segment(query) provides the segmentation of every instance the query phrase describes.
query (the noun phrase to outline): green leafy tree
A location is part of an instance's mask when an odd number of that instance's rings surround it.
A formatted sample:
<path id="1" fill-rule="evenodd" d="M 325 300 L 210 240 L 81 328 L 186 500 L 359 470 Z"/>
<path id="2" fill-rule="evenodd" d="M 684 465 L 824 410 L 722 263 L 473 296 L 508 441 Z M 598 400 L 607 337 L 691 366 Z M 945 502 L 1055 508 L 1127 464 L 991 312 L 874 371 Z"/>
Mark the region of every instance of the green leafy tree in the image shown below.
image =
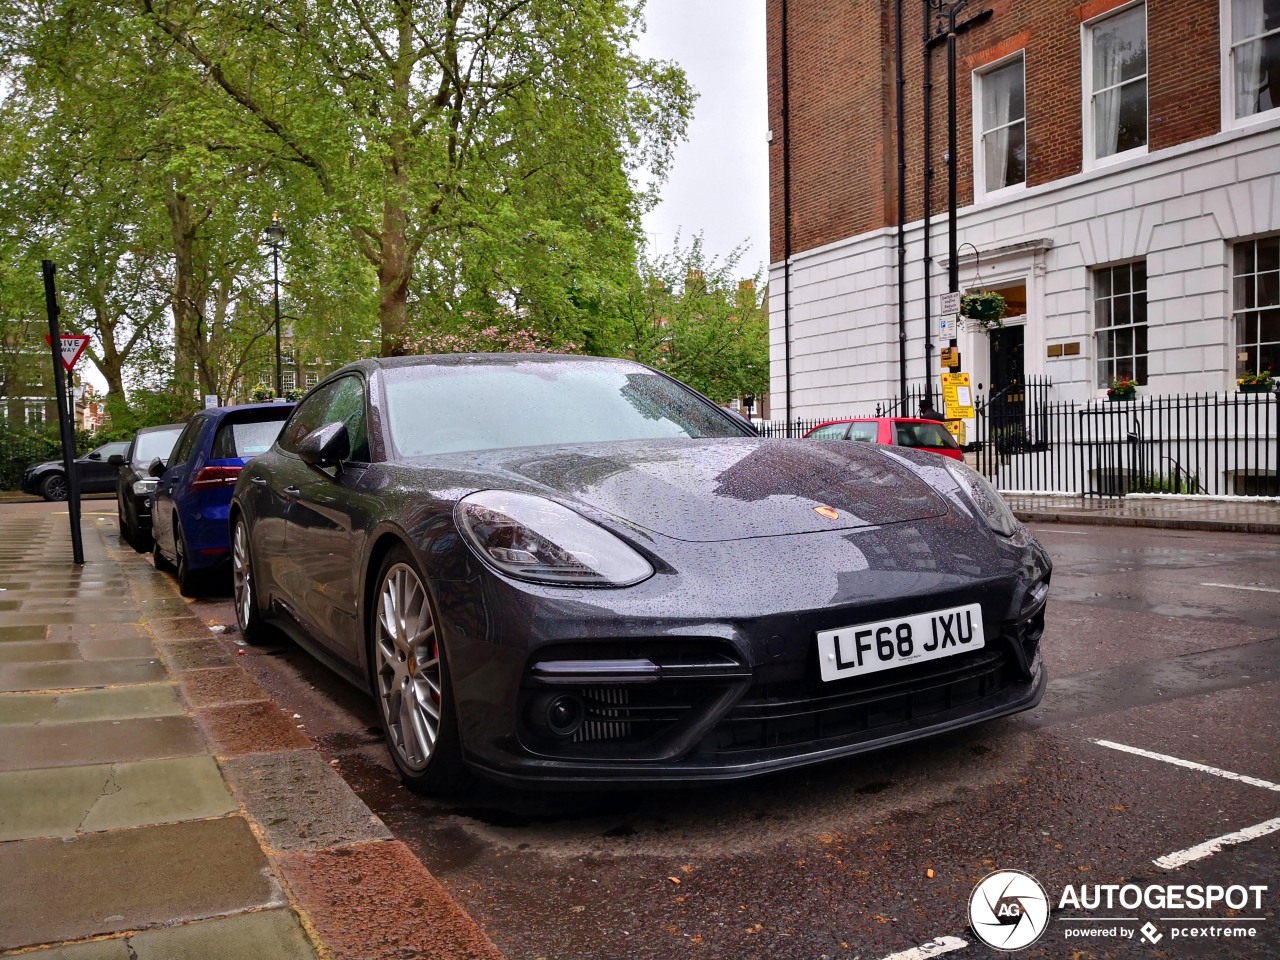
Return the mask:
<path id="1" fill-rule="evenodd" d="M 382 353 L 398 352 L 409 334 L 504 308 L 528 312 L 541 329 L 574 329 L 586 323 L 633 269 L 641 200 L 628 175 L 639 164 L 660 178 L 693 102 L 682 73 L 670 65 L 643 60 L 630 52 L 640 14 L 624 0 L 386 0 L 278 0 L 269 6 L 209 5 L 192 0 L 118 0 L 117 6 L 137 10 L 146 25 L 185 53 L 198 76 L 220 90 L 270 144 L 275 157 L 310 173 L 376 277 Z"/>
<path id="2" fill-rule="evenodd" d="M 768 388 L 769 375 L 767 307 L 759 276 L 741 279 L 736 272 L 742 254 L 739 248 L 721 262 L 706 256 L 699 236 L 685 249 L 678 237 L 669 254 L 644 257 L 637 281 L 631 286 L 620 308 L 622 322 L 617 334 L 625 339 L 614 351 L 668 372 L 721 404 L 741 396 L 763 394 Z"/>

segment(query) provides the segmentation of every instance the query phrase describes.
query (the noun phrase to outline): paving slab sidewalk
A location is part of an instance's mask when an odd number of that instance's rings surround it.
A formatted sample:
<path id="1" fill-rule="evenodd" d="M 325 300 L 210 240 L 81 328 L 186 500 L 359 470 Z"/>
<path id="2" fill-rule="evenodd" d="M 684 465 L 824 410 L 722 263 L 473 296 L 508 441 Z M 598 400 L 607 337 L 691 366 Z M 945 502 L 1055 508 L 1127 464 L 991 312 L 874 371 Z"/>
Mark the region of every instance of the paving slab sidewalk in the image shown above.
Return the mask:
<path id="1" fill-rule="evenodd" d="M 400 845 L 236 661 L 230 644 L 215 638 L 177 593 L 171 579 L 155 571 L 116 536 L 114 502 L 85 501 L 82 526 L 86 564 L 72 565 L 65 506 L 0 501 L 0 955 L 60 960 L 165 960 L 172 958 L 283 960 L 417 958 L 501 960 L 501 953 L 405 846 Z"/>

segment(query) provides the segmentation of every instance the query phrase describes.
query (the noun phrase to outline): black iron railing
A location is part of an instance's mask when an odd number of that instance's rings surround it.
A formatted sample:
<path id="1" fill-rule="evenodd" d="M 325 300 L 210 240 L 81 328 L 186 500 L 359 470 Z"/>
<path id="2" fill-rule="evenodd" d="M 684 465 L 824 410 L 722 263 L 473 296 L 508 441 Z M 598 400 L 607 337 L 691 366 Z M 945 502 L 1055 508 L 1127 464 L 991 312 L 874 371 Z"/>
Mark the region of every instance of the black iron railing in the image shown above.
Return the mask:
<path id="1" fill-rule="evenodd" d="M 966 459 L 1003 491 L 1113 497 L 1134 493 L 1229 496 L 1280 496 L 1280 394 L 1243 392 L 1164 395 L 1142 394 L 1128 401 L 1093 399 L 1083 403 L 1053 399 L 1053 384 L 1048 378 L 1029 378 L 976 399 L 974 424 L 967 438 Z M 874 414 L 864 411 L 845 416 L 916 416 L 924 388 L 914 383 L 905 406 L 900 399 L 877 403 Z M 763 436 L 800 437 L 819 424 L 841 416 L 766 422 L 760 426 Z"/>

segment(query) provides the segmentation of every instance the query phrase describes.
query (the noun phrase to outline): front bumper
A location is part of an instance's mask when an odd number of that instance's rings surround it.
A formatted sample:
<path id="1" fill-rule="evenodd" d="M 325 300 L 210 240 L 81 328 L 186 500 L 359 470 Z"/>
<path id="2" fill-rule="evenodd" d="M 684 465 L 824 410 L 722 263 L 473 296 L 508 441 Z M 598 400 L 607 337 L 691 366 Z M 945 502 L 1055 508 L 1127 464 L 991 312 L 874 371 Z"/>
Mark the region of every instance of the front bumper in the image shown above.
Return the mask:
<path id="1" fill-rule="evenodd" d="M 710 584 L 691 576 L 661 575 L 638 587 L 614 591 L 569 591 L 518 584 L 485 570 L 465 586 L 454 582 L 439 593 L 465 755 L 472 768 L 492 778 L 523 784 L 598 785 L 733 779 L 824 762 L 956 729 L 1031 708 L 1041 701 L 1047 680 L 1040 652 L 1046 596 L 1031 589 L 1049 578 L 1050 562 L 1031 538 L 970 546 L 965 556 L 884 550 L 885 541 L 947 539 L 947 531 L 904 524 L 889 533 L 766 538 L 733 546 L 748 555 L 739 569 L 758 571 L 762 578 Z M 823 682 L 819 670 L 815 635 L 820 631 L 972 603 L 981 604 L 986 645 L 980 650 L 851 679 Z M 863 560 L 882 553 L 881 564 L 834 571 L 816 564 L 839 563 L 838 544 L 856 544 Z M 569 714 L 580 713 L 569 736 L 547 719 L 558 702 Z M 684 546 L 686 558 L 710 546 Z"/>

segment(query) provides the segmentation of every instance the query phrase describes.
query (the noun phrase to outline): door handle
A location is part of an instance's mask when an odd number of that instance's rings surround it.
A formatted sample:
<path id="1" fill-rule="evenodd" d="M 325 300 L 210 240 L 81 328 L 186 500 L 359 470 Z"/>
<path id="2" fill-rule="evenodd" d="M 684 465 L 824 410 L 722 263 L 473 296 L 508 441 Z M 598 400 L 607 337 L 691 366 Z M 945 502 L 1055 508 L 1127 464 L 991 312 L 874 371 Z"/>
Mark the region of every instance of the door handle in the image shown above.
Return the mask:
<path id="1" fill-rule="evenodd" d="M 290 485 L 286 487 L 282 491 L 288 498 L 295 499 L 301 496 L 301 489 L 295 485 Z"/>
<path id="2" fill-rule="evenodd" d="M 262 486 L 266 485 L 267 481 L 265 477 L 257 476 L 252 476 L 250 479 L 253 484 L 257 485 Z"/>

